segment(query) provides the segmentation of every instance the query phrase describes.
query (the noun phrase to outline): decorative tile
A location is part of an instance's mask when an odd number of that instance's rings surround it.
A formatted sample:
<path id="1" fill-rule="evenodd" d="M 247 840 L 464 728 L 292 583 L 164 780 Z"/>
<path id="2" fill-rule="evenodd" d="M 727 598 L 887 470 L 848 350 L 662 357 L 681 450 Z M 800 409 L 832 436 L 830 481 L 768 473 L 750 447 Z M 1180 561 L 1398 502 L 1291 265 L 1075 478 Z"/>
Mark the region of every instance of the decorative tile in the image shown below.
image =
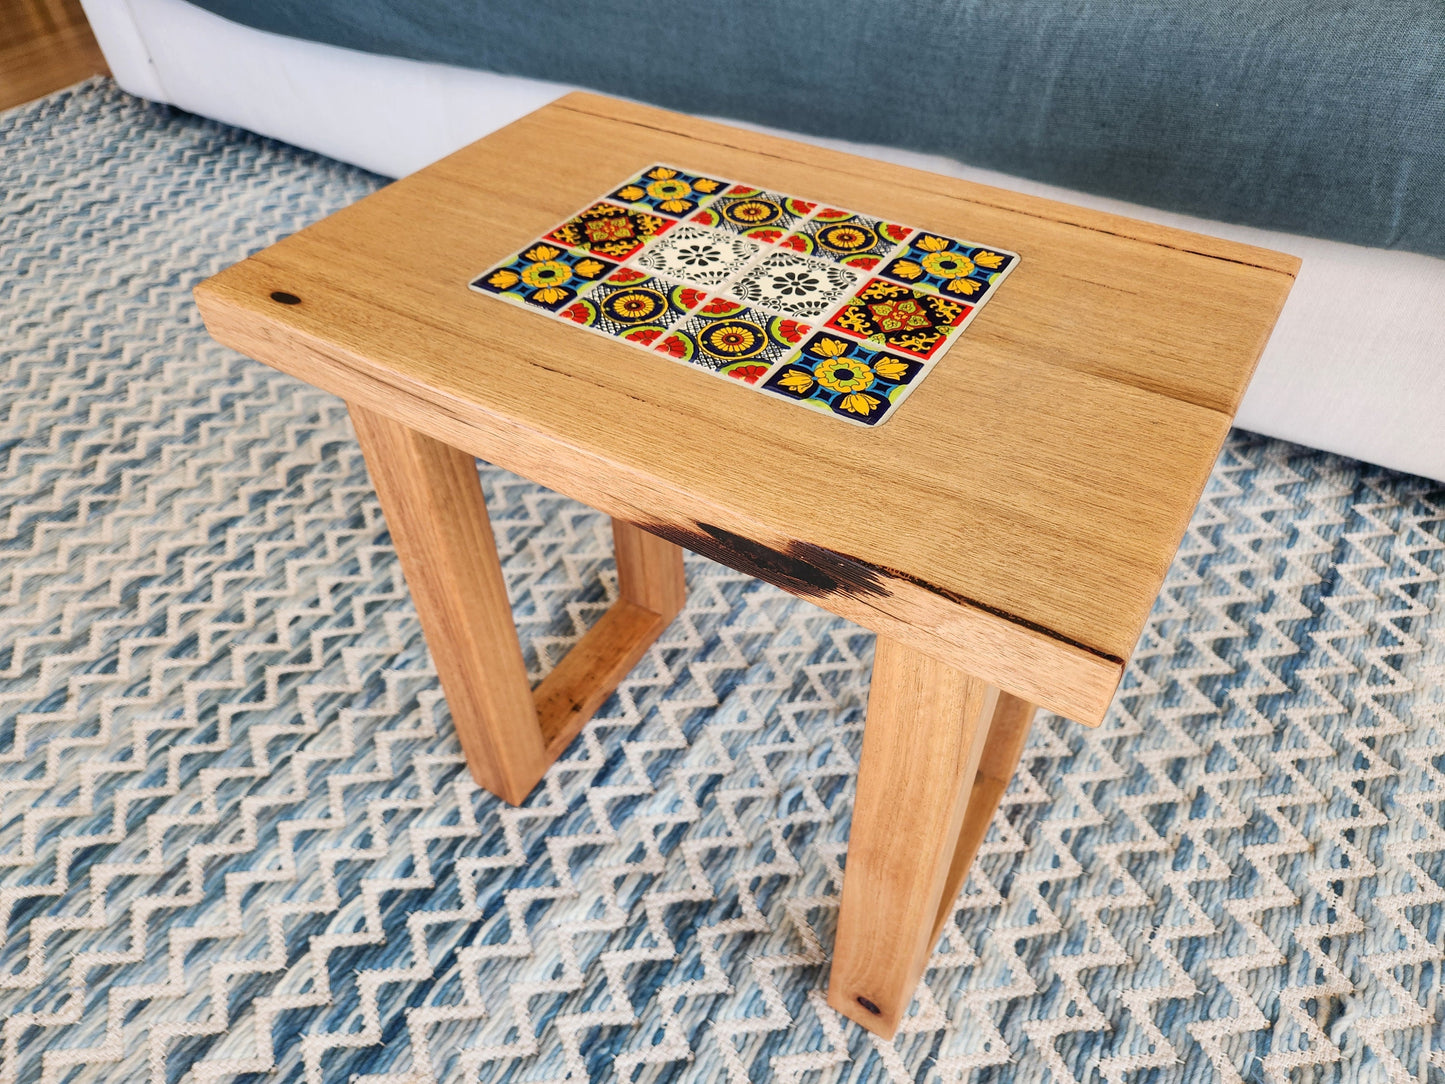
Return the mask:
<path id="1" fill-rule="evenodd" d="M 747 310 L 748 305 L 721 294 L 709 296 L 707 302 L 695 310 L 695 315 L 701 318 L 710 320 L 736 316 Z"/>
<path id="2" fill-rule="evenodd" d="M 694 225 L 686 224 L 678 227 L 645 251 L 635 261 L 641 266 L 677 279 L 708 286 L 717 286 L 740 269 L 762 249 L 757 243 L 748 239 Z"/>
<path id="3" fill-rule="evenodd" d="M 572 252 L 555 245 L 535 244 L 511 260 L 486 272 L 471 283 L 472 288 L 513 299 L 551 312 L 559 310 L 618 265 L 612 262 Z"/>
<path id="4" fill-rule="evenodd" d="M 876 426 L 896 411 L 1019 260 L 1018 254 L 937 235 L 873 217 L 657 163 L 638 173 L 512 258 L 473 280 L 472 288 L 539 310 L 588 330 L 689 364 L 859 425 Z"/>
<path id="5" fill-rule="evenodd" d="M 925 360 L 938 353 L 950 334 L 972 312 L 972 307 L 931 293 L 925 293 L 879 279 L 872 279 L 827 322 L 825 326 Z"/>
<path id="6" fill-rule="evenodd" d="M 886 265 L 878 274 L 895 281 L 936 290 L 944 295 L 979 304 L 1017 258 L 1015 254 L 933 234 L 921 233 L 911 241 L 906 250 Z"/>
<path id="7" fill-rule="evenodd" d="M 656 349 L 672 358 L 715 371 L 740 364 L 768 366 L 795 348 L 812 329 L 789 318 L 770 316 L 756 310 L 744 308 L 735 315 L 711 319 L 701 315 L 694 315 L 675 327 L 661 340 Z"/>
<path id="8" fill-rule="evenodd" d="M 866 425 L 877 425 L 906 396 L 926 368 L 923 362 L 879 350 L 842 336 L 820 333 L 813 336 L 800 350 L 772 372 L 763 386 L 766 390 Z"/>
<path id="9" fill-rule="evenodd" d="M 661 164 L 643 172 L 610 194 L 610 198 L 632 205 L 644 207 L 653 212 L 676 218 L 685 217 L 726 187 L 726 182 L 696 174 L 687 173 Z"/>
<path id="10" fill-rule="evenodd" d="M 738 281 L 729 285 L 727 291 L 746 301 L 794 316 L 814 318 L 823 316 L 857 286 L 859 276 L 845 267 L 789 252 L 772 252 L 747 271 Z"/>
<path id="11" fill-rule="evenodd" d="M 676 283 L 623 266 L 558 313 L 562 318 L 638 345 L 651 346 L 671 325 L 708 300 L 708 295 L 693 287 Z"/>
<path id="12" fill-rule="evenodd" d="M 816 208 L 817 204 L 757 188 L 734 184 L 708 206 L 691 217 L 689 221 L 727 230 L 769 243 L 777 243 L 799 222 Z"/>
<path id="13" fill-rule="evenodd" d="M 795 233 L 779 242 L 782 247 L 832 260 L 862 271 L 871 271 L 902 242 L 907 240 L 914 232 L 913 228 L 837 209 L 825 207 L 821 209 Z"/>
<path id="14" fill-rule="evenodd" d="M 607 202 L 599 201 L 547 234 L 544 239 L 597 255 L 619 260 L 624 259 L 641 249 L 648 241 L 676 225 L 671 220 Z"/>
<path id="15" fill-rule="evenodd" d="M 723 375 L 743 382 L 749 385 L 757 385 L 762 378 L 769 372 L 770 367 L 769 363 L 745 361 L 723 366 L 718 372 Z"/>

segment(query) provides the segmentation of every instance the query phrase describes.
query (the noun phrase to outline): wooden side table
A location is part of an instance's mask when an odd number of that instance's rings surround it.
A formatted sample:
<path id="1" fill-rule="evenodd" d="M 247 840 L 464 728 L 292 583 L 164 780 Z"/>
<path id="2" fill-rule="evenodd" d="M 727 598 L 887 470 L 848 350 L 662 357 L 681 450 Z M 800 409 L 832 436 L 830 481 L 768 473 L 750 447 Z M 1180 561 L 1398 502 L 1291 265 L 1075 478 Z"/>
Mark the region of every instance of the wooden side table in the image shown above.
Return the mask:
<path id="1" fill-rule="evenodd" d="M 579 92 L 568 96 L 218 274 L 195 290 L 209 330 L 218 340 L 347 400 L 474 778 L 506 801 L 519 802 L 685 601 L 680 546 L 753 574 L 875 631 L 877 647 L 829 995 L 831 1006 L 879 1035 L 893 1035 L 1018 759 L 1037 704 L 1091 726 L 1103 717 L 1299 264 L 1290 256 L 902 168 Z M 865 430 L 466 290 L 468 280 L 648 163 L 669 161 L 1016 250 L 1023 263 L 887 425 Z M 612 515 L 622 597 L 535 692 L 529 689 L 472 457 L 479 456 Z"/>

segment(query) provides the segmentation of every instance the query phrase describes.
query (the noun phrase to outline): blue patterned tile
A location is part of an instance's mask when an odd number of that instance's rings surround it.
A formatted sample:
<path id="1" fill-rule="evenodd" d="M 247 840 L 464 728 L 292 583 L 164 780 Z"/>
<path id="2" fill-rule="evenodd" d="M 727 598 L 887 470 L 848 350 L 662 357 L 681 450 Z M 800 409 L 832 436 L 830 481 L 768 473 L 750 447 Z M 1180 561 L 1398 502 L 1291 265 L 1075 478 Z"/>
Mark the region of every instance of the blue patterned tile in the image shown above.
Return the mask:
<path id="1" fill-rule="evenodd" d="M 619 265 L 613 262 L 573 252 L 554 244 L 537 243 L 525 250 L 516 257 L 485 272 L 471 283 L 472 288 L 504 297 L 555 313 Z"/>
<path id="2" fill-rule="evenodd" d="M 663 165 L 658 165 L 644 171 L 611 193 L 610 198 L 635 206 L 643 207 L 654 213 L 676 218 L 683 218 L 708 202 L 726 187 L 727 182 Z"/>
<path id="3" fill-rule="evenodd" d="M 886 264 L 879 274 L 886 278 L 908 285 L 936 291 L 945 296 L 977 305 L 983 301 L 994 285 L 1017 259 L 1016 255 L 1000 249 L 976 245 L 935 234 L 921 233 L 910 241 L 908 248 Z"/>
<path id="4" fill-rule="evenodd" d="M 820 333 L 810 338 L 801 349 L 773 371 L 763 385 L 765 390 L 866 425 L 876 425 L 883 421 L 919 380 L 925 369 L 923 362 L 885 351 L 834 334 Z"/>

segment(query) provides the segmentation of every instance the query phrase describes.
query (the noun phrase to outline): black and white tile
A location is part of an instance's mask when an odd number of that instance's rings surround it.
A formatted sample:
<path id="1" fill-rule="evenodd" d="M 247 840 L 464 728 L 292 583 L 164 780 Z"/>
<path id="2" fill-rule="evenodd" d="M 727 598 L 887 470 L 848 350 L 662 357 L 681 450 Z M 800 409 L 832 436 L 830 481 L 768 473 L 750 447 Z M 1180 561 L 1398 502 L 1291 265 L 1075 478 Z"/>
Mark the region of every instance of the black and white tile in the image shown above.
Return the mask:
<path id="1" fill-rule="evenodd" d="M 828 261 L 780 251 L 767 256 L 726 288 L 728 292 L 742 300 L 797 317 L 814 318 L 823 315 L 843 300 L 857 285 L 860 277 L 851 270 Z"/>
<path id="2" fill-rule="evenodd" d="M 744 237 L 722 233 L 705 227 L 683 224 L 659 240 L 634 259 L 637 265 L 684 281 L 717 287 L 742 268 L 761 251 L 761 244 Z"/>

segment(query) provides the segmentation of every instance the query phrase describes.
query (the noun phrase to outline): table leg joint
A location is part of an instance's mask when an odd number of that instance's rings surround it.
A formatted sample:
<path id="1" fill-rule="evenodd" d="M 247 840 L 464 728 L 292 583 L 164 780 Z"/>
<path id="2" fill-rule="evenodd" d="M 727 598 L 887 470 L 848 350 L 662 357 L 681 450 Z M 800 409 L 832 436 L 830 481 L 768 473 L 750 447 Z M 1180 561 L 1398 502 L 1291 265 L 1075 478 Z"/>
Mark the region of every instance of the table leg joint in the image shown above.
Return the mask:
<path id="1" fill-rule="evenodd" d="M 612 521 L 620 597 L 534 690 L 530 686 L 473 457 L 379 413 L 349 403 L 350 412 L 470 770 L 476 783 L 513 805 L 523 802 L 552 764 L 681 609 L 685 601 L 682 550 L 624 521 Z"/>

